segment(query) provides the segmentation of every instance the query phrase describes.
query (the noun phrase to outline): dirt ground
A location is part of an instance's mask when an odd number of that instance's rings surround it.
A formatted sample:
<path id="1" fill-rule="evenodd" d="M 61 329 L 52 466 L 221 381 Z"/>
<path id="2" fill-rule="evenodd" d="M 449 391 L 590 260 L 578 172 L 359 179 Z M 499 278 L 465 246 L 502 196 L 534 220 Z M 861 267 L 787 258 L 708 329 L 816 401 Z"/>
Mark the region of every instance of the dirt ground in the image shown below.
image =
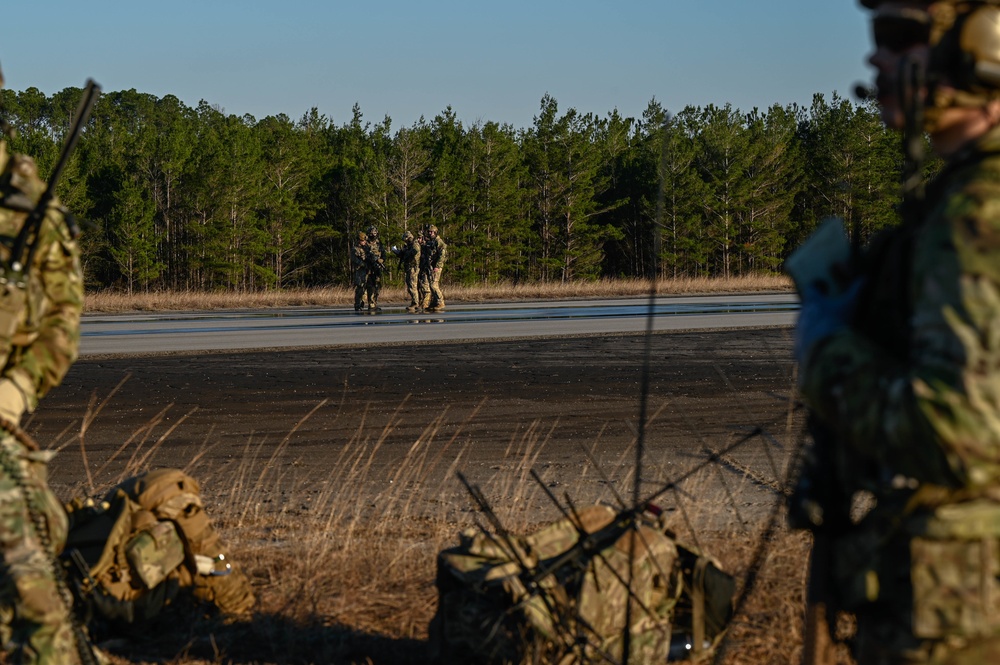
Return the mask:
<path id="1" fill-rule="evenodd" d="M 612 478 L 633 468 L 627 450 L 635 436 L 646 355 L 650 354 L 648 412 L 652 418 L 645 439 L 651 471 L 642 475 L 651 483 L 675 465 L 701 456 L 753 427 L 763 426 L 783 442 L 792 376 L 789 329 L 776 329 L 657 334 L 648 341 L 641 335 L 275 351 L 271 352 L 82 358 L 73 366 L 62 385 L 46 397 L 25 428 L 45 447 L 63 448 L 51 467 L 55 487 L 78 485 L 89 466 L 96 487 L 112 483 L 130 459 L 136 461 L 153 449 L 148 466 L 185 466 L 199 454 L 197 467 L 220 471 L 250 455 L 264 456 L 281 446 L 281 463 L 304 479 L 330 476 L 334 455 L 345 443 L 383 441 L 374 463 L 391 473 L 418 437 L 433 436 L 448 457 L 462 453 L 461 469 L 475 481 L 510 459 L 510 449 L 541 446 L 538 463 L 556 483 L 562 474 L 576 476 L 585 458 L 581 444 L 590 448 Z M 104 463 L 128 441 L 109 465 Z"/>
<path id="2" fill-rule="evenodd" d="M 83 358 L 74 365 L 64 382 L 45 399 L 25 427 L 44 447 L 61 449 L 50 468 L 53 487 L 61 496 L 109 486 L 136 467 L 188 466 L 197 478 L 208 480 L 206 491 L 214 515 L 226 500 L 211 493 L 228 478 L 258 478 L 246 472 L 251 457 L 268 469 L 267 510 L 280 509 L 285 525 L 310 516 L 302 491 L 280 490 L 343 483 L 345 460 L 357 449 L 373 466 L 348 493 L 376 520 L 380 518 L 386 490 L 399 469 L 411 465 L 416 441 L 439 462 L 419 477 L 407 515 L 441 515 L 444 507 L 448 523 L 468 524 L 472 518 L 469 498 L 453 474 L 459 469 L 500 503 L 511 496 L 511 488 L 490 480 L 529 466 L 538 470 L 556 495 L 565 489 L 578 502 L 612 498 L 611 485 L 628 497 L 644 376 L 648 367 L 648 418 L 642 476 L 644 495 L 700 466 L 708 455 L 756 433 L 761 433 L 727 455 L 708 483 L 721 476 L 726 505 L 702 508 L 720 523 L 698 525 L 748 542 L 773 509 L 801 418 L 789 408 L 794 381 L 790 329 L 772 329 L 506 341 L 288 350 L 267 352 Z M 338 613 L 326 607 L 321 614 L 344 627 L 322 639 L 346 644 L 336 662 L 424 663 L 426 620 L 433 611 L 434 592 L 429 571 L 425 579 L 410 581 L 419 591 L 399 593 L 425 607 L 412 610 L 414 629 L 387 626 L 376 598 L 367 614 L 355 605 Z M 265 643 L 241 638 L 237 631 L 226 638 L 234 662 L 259 662 L 253 651 Z M 212 662 L 213 638 L 191 652 L 206 652 L 202 660 L 177 656 L 173 643 L 159 656 L 125 660 L 138 663 L 165 657 L 179 663 Z M 525 523 L 551 519 L 552 508 L 537 491 L 534 505 L 521 505 Z M 691 507 L 721 494 L 699 483 L 682 494 Z M 306 655 L 274 657 L 266 663 L 315 662 L 315 652 L 303 645 Z M 258 580 L 267 607 L 277 590 Z M 599 464 L 599 473 L 585 471 L 588 449 Z M 290 644 L 306 644 L 313 633 L 294 633 Z M 288 619 L 278 611 L 270 621 Z"/>

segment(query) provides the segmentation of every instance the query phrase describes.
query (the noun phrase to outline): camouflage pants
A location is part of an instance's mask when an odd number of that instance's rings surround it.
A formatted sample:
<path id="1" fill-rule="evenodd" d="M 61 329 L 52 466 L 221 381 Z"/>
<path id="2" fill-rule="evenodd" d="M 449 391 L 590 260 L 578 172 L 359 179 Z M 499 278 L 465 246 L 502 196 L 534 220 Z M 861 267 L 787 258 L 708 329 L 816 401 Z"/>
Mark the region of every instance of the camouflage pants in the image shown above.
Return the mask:
<path id="1" fill-rule="evenodd" d="M 427 271 L 423 269 L 418 272 L 418 282 L 417 286 L 418 292 L 418 298 L 417 303 L 419 307 L 424 308 L 428 307 L 430 303 L 430 279 Z"/>
<path id="2" fill-rule="evenodd" d="M 974 665 L 980 663 L 1000 663 L 1000 538 L 993 536 L 954 538 L 913 537 L 903 533 L 885 539 L 871 563 L 878 578 L 878 600 L 857 608 L 856 658 L 859 665 Z"/>
<path id="3" fill-rule="evenodd" d="M 410 300 L 409 307 L 417 307 L 422 301 L 419 295 L 418 285 L 419 273 L 418 269 L 414 267 L 406 269 L 405 276 L 405 284 Z"/>
<path id="4" fill-rule="evenodd" d="M 365 294 L 367 282 L 367 270 L 362 268 L 354 271 L 354 284 L 355 288 L 354 299 L 354 306 L 355 310 L 359 310 L 363 308 L 365 303 Z"/>
<path id="5" fill-rule="evenodd" d="M 441 270 L 421 271 L 419 278 L 419 286 L 420 304 L 422 308 L 434 307 L 432 308 L 444 307 L 445 303 L 443 294 L 440 287 Z"/>
<path id="6" fill-rule="evenodd" d="M 60 592 L 50 552 L 46 552 L 45 541 L 56 551 L 61 550 L 66 538 L 67 518 L 61 504 L 47 486 L 47 462 L 50 455 L 45 452 L 31 452 L 3 432 L 0 437 L 0 541 L 4 566 L 0 572 L 0 638 L 12 662 L 62 665 L 79 663 L 70 615 L 70 609 Z M 36 514 L 47 526 L 48 535 L 39 532 L 29 510 L 29 501 Z M 20 475 L 23 480 L 19 482 L 14 474 Z"/>
<path id="7" fill-rule="evenodd" d="M 369 307 L 376 307 L 380 294 L 382 280 L 381 275 L 372 270 L 368 272 L 365 289 L 366 296 Z"/>

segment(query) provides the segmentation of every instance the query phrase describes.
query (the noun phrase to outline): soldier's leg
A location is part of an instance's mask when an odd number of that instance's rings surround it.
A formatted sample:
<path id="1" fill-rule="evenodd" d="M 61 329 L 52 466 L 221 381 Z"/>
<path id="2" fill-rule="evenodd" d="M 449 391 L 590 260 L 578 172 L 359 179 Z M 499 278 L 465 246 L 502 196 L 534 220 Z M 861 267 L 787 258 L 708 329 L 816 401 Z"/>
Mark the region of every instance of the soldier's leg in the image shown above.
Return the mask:
<path id="1" fill-rule="evenodd" d="M 418 304 L 418 292 L 417 285 L 418 277 L 416 271 L 408 270 L 405 277 L 407 291 L 410 298 L 410 302 L 407 308 L 410 311 L 416 311 Z"/>
<path id="2" fill-rule="evenodd" d="M 431 291 L 431 306 L 437 310 L 440 311 L 445 309 L 445 303 L 443 293 L 441 290 L 440 285 L 441 271 L 433 271 L 430 287 Z"/>
<path id="3" fill-rule="evenodd" d="M 23 450 L 9 439 L 0 442 L 6 462 L 17 464 L 24 479 L 23 485 L 15 480 L 7 468 L 0 469 L 0 547 L 2 551 L 3 568 L 0 572 L 0 618 L 3 622 L 4 649 L 13 656 L 14 662 L 38 664 L 75 664 L 80 662 L 67 599 L 61 594 L 51 553 L 46 551 L 42 541 L 49 541 L 49 547 L 61 548 L 66 536 L 67 519 L 60 504 L 45 483 L 43 461 L 30 462 L 21 457 Z M 36 515 L 47 525 L 48 534 L 39 534 L 28 506 L 29 497 Z"/>
<path id="4" fill-rule="evenodd" d="M 430 305 L 430 290 L 429 277 L 426 272 L 421 271 L 418 278 L 418 285 L 419 307 L 422 309 L 427 309 Z"/>
<path id="5" fill-rule="evenodd" d="M 359 312 L 364 307 L 364 303 L 366 284 L 366 278 L 363 273 L 361 274 L 356 273 L 354 278 L 355 286 L 355 294 L 354 309 Z"/>
<path id="6" fill-rule="evenodd" d="M 381 286 L 381 276 L 374 276 L 372 282 L 372 289 L 370 301 L 370 306 L 373 310 L 378 308 L 378 301 L 380 296 Z"/>

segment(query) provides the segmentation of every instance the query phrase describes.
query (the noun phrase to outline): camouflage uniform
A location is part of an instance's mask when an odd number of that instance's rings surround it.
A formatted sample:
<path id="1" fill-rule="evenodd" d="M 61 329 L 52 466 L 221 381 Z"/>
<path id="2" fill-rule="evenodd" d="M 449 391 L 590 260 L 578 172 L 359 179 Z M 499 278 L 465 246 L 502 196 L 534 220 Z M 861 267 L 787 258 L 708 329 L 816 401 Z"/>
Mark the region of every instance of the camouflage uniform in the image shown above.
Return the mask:
<path id="1" fill-rule="evenodd" d="M 378 239 L 377 232 L 373 226 L 369 231 L 367 236 L 366 259 L 367 273 L 365 291 L 368 309 L 373 311 L 378 309 L 378 301 L 380 294 L 383 273 L 385 268 L 382 243 Z"/>
<path id="2" fill-rule="evenodd" d="M 421 260 L 420 286 L 421 308 L 427 311 L 443 311 L 445 307 L 445 301 L 440 286 L 441 275 L 447 255 L 447 245 L 438 234 L 436 226 L 431 225 L 428 229 L 428 236 L 422 249 Z"/>
<path id="3" fill-rule="evenodd" d="M 64 664 L 80 662 L 64 585 L 54 567 L 54 555 L 61 550 L 66 537 L 67 520 L 61 505 L 47 486 L 46 464 L 52 454 L 31 450 L 7 432 L 0 432 L 0 540 L 2 544 L 3 568 L 0 577 L 0 635 L 4 650 L 19 662 Z M 83 307 L 83 284 L 78 247 L 69 234 L 60 206 L 54 202 L 41 226 L 39 247 L 29 272 L 26 302 L 22 306 L 0 313 L 0 321 L 13 317 L 16 327 L 8 343 L 0 342 L 4 363 L 0 381 L 0 413 L 16 423 L 23 411 L 33 411 L 41 397 L 61 381 L 78 354 L 80 317 Z M 9 156 L 4 141 L 0 146 L 0 235 L 9 238 L 16 235 L 27 216 L 14 202 L 23 194 L 34 203 L 45 190 L 31 159 L 20 155 Z M 0 251 L 6 261 L 9 251 L 5 244 Z"/>
<path id="4" fill-rule="evenodd" d="M 418 284 L 421 256 L 421 245 L 416 242 L 412 233 L 406 232 L 403 237 L 403 245 L 398 248 L 393 247 L 393 251 L 400 261 L 400 265 L 404 273 L 405 283 L 410 300 L 407 310 L 413 312 L 419 308 L 418 291 Z"/>
<path id="5" fill-rule="evenodd" d="M 364 232 L 360 232 L 356 243 L 352 246 L 351 263 L 353 269 L 354 297 L 354 307 L 355 311 L 362 311 L 365 306 L 365 293 L 367 286 L 368 275 L 367 260 L 367 237 Z"/>
<path id="6" fill-rule="evenodd" d="M 433 242 L 428 236 L 425 228 L 419 235 L 417 242 L 420 247 L 420 254 L 418 258 L 418 270 L 417 289 L 418 297 L 417 301 L 419 310 L 423 311 L 430 305 L 430 275 L 431 271 L 430 266 L 431 253 L 433 248 Z"/>
<path id="7" fill-rule="evenodd" d="M 920 213 L 874 240 L 858 260 L 853 300 L 843 323 L 805 347 L 801 355 L 801 391 L 820 425 L 817 431 L 833 445 L 825 468 L 807 460 L 805 475 L 819 485 L 832 475 L 842 487 L 837 490 L 849 499 L 857 491 L 872 492 L 876 506 L 855 525 L 833 534 L 832 579 L 837 607 L 857 613 L 856 652 L 860 663 L 1000 663 L 1000 332 L 1000 127 L 995 127 L 957 151 L 944 151 L 946 166 L 930 184 Z"/>

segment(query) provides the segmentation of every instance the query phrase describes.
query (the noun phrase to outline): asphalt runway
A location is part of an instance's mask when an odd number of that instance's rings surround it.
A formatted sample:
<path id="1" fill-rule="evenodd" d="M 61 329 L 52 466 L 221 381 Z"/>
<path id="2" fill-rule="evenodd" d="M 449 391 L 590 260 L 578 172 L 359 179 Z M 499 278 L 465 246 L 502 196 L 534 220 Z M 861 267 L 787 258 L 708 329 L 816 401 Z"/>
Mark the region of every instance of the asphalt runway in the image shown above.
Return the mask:
<path id="1" fill-rule="evenodd" d="M 350 308 L 293 308 L 277 310 L 154 314 L 85 315 L 82 326 L 81 355 L 152 354 L 171 352 L 220 351 L 433 342 L 643 333 L 651 323 L 654 332 L 730 328 L 753 328 L 792 325 L 798 307 L 797 298 L 792 294 L 657 297 L 651 311 L 648 298 L 510 303 L 460 304 L 436 314 L 407 314 L 402 306 L 386 307 L 377 315 L 358 315 Z"/>

